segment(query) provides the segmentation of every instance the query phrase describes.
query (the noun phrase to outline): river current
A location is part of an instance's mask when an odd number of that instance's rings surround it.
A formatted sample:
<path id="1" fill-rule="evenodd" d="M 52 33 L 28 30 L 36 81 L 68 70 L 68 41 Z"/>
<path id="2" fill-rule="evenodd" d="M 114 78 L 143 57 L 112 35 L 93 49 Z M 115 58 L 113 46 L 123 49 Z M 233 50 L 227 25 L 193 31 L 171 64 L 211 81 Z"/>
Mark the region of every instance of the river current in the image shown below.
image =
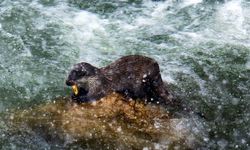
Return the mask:
<path id="1" fill-rule="evenodd" d="M 3 117 L 12 109 L 20 109 L 51 102 L 57 98 L 69 95 L 70 91 L 65 85 L 65 79 L 70 68 L 73 64 L 84 61 L 100 67 L 108 64 L 122 56 L 133 54 L 140 54 L 154 58 L 159 63 L 164 81 L 168 83 L 170 89 L 176 96 L 189 104 L 195 111 L 200 112 L 205 116 L 204 122 L 208 134 L 202 138 L 203 146 L 199 149 L 249 149 L 250 139 L 250 50 L 250 0 L 131 0 L 0 0 L 0 117 L 0 149 L 18 149 L 21 143 L 25 143 L 21 148 L 28 149 L 39 143 L 38 139 L 26 140 L 25 136 L 21 137 L 14 134 L 7 135 L 8 124 Z M 49 142 L 44 148 L 40 142 L 40 149 L 51 149 Z"/>

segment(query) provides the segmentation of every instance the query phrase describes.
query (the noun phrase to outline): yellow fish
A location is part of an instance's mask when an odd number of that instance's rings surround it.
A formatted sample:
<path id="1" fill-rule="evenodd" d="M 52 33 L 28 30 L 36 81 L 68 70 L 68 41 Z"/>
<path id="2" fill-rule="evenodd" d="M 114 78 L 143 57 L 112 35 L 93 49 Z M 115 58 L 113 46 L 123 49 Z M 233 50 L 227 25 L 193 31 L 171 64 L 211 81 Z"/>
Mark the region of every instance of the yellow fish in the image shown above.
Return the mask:
<path id="1" fill-rule="evenodd" d="M 73 85 L 72 88 L 74 94 L 77 95 L 79 93 L 77 85 Z"/>

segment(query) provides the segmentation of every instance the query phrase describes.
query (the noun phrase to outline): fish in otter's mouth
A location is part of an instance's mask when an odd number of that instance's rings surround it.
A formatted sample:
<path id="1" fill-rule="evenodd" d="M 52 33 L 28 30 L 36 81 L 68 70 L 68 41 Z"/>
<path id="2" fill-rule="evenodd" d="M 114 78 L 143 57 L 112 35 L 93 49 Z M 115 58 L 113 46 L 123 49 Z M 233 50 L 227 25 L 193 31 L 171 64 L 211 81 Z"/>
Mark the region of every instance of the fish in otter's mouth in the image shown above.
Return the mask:
<path id="1" fill-rule="evenodd" d="M 70 80 L 72 81 L 67 80 L 66 83 L 69 87 L 70 85 L 72 89 L 72 99 L 79 101 L 80 100 L 84 98 L 88 93 L 88 87 L 82 85 L 82 83 L 77 81 L 74 81 Z"/>
<path id="2" fill-rule="evenodd" d="M 79 94 L 79 88 L 76 83 L 77 82 L 75 82 L 71 80 L 67 80 L 66 83 L 67 86 L 71 86 L 73 94 L 76 96 Z"/>
<path id="3" fill-rule="evenodd" d="M 85 102 L 90 100 L 90 99 L 89 93 L 93 93 L 95 92 L 90 92 L 91 89 L 89 88 L 95 87 L 95 85 L 89 82 L 92 80 L 90 78 L 96 75 L 97 68 L 96 68 L 91 65 L 87 63 L 80 63 L 75 65 L 74 65 L 72 69 L 69 73 L 68 77 L 66 81 L 66 85 L 71 87 L 72 89 L 72 99 L 81 102 Z"/>
<path id="4" fill-rule="evenodd" d="M 77 85 L 73 85 L 72 88 L 73 93 L 76 95 L 78 95 L 79 91 Z"/>

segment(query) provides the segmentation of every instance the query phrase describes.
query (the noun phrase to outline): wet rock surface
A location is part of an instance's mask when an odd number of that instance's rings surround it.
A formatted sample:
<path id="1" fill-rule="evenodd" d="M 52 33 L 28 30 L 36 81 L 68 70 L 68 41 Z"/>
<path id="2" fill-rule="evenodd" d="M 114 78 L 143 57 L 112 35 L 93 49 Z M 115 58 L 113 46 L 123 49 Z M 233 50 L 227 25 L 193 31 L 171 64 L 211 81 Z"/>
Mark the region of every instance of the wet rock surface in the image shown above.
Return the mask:
<path id="1" fill-rule="evenodd" d="M 200 131 L 193 132 L 194 125 L 190 124 L 190 118 L 173 118 L 163 107 L 156 105 L 146 105 L 135 100 L 127 101 L 120 94 L 113 93 L 96 102 L 80 104 L 71 103 L 68 98 L 60 98 L 51 103 L 43 104 L 24 110 L 12 110 L 5 117 L 7 123 L 10 128 L 6 134 L 7 137 L 19 136 L 20 146 L 26 148 L 28 148 L 24 146 L 28 143 L 37 142 L 37 145 L 41 144 L 54 149 L 67 148 L 74 149 L 141 149 L 145 148 L 152 149 L 164 149 L 181 148 L 186 149 L 193 148 L 199 145 L 199 137 L 201 135 Z"/>

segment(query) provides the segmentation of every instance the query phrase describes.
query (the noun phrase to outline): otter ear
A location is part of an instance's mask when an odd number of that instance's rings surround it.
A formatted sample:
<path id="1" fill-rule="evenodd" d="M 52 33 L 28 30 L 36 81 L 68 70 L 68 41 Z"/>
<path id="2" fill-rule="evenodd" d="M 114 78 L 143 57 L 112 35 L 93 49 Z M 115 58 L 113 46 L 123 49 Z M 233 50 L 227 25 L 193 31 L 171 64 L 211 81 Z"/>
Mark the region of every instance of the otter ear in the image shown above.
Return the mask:
<path id="1" fill-rule="evenodd" d="M 78 69 L 80 73 L 81 71 L 84 75 L 89 76 L 90 76 L 98 74 L 99 70 L 99 69 L 88 63 L 82 62 L 83 63 L 79 63 L 79 68 Z"/>
<path id="2" fill-rule="evenodd" d="M 101 74 L 100 69 L 98 68 L 94 68 L 94 73 L 95 75 L 100 74 Z"/>

